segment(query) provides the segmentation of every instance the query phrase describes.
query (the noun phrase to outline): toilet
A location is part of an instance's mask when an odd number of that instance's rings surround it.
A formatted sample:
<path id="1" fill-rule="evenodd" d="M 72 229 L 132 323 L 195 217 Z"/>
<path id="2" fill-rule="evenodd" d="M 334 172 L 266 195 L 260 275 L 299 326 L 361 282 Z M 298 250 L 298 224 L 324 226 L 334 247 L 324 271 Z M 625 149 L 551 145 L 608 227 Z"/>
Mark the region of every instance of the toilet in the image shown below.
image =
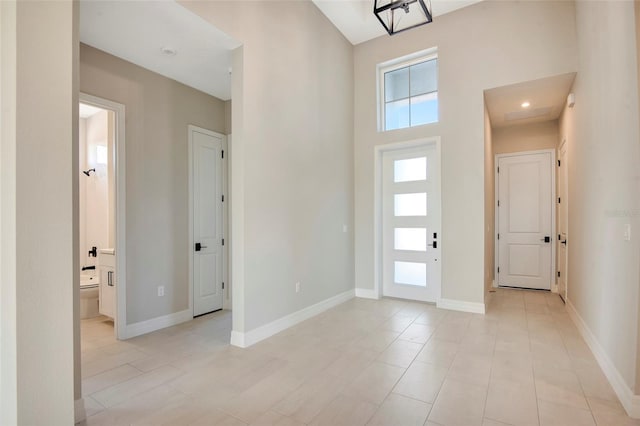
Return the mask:
<path id="1" fill-rule="evenodd" d="M 87 319 L 99 316 L 99 277 L 93 275 L 81 274 L 80 281 L 80 319 Z"/>

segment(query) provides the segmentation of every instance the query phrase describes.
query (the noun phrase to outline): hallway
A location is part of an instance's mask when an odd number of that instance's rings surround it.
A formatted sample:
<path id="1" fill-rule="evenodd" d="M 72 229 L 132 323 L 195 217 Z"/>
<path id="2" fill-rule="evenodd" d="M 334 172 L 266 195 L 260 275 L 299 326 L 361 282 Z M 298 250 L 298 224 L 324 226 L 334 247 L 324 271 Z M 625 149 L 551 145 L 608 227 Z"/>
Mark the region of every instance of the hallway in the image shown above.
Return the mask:
<path id="1" fill-rule="evenodd" d="M 576 330 L 558 296 L 552 293 L 499 289 L 494 295 L 486 316 L 437 309 L 432 305 L 389 299 L 378 300 L 354 299 L 245 350 L 228 345 L 232 314 L 223 311 L 174 327 L 122 342 L 113 340 L 112 324 L 100 318 L 82 322 L 83 390 L 88 418 L 85 425 L 157 424 L 174 425 L 248 424 L 269 425 L 466 425 L 634 425 L 640 423 L 627 417 L 590 351 Z"/>

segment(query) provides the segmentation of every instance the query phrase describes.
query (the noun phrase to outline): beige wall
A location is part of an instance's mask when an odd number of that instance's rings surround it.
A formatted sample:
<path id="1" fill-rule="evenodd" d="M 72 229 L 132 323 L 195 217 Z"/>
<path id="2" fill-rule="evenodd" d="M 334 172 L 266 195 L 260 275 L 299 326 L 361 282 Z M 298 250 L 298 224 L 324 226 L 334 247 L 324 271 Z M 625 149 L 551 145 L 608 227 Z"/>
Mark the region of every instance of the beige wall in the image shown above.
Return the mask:
<path id="1" fill-rule="evenodd" d="M 577 65 L 574 2 L 518 2 L 485 1 L 439 17 L 431 24 L 391 37 L 386 36 L 355 46 L 355 159 L 356 287 L 372 289 L 374 278 L 373 210 L 374 146 L 432 136 L 442 136 L 442 258 L 442 294 L 444 298 L 477 303 L 484 303 L 485 198 L 484 107 L 483 91 L 487 89 L 574 71 Z M 439 75 L 440 123 L 388 132 L 377 132 L 376 64 L 434 46 L 438 47 Z"/>
<path id="2" fill-rule="evenodd" d="M 232 180 L 232 211 L 234 311 L 233 326 L 235 332 L 243 333 L 353 288 L 353 47 L 311 2 L 271 1 L 230 1 L 202 2 L 180 2 L 244 44 L 234 55 L 232 99 L 233 103 Z M 295 282 L 301 282 L 301 293 L 295 293 Z M 343 224 L 348 226 L 348 232 L 342 233 Z"/>
<path id="3" fill-rule="evenodd" d="M 493 129 L 493 140 L 494 154 L 500 154 L 537 150 L 550 149 L 556 149 L 558 145 L 559 133 L 559 125 L 558 120 L 553 120 L 545 122 L 505 127 Z"/>
<path id="4" fill-rule="evenodd" d="M 77 279 L 77 225 L 74 211 L 77 207 L 78 138 L 77 103 L 77 2 L 2 2 L 0 6 L 1 23 L 1 113 L 0 178 L 0 301 L 2 317 L 0 323 L 0 424 L 40 425 L 49 424 L 69 425 L 74 423 L 74 315 L 77 319 L 78 291 L 73 284 Z"/>
<path id="5" fill-rule="evenodd" d="M 225 134 L 225 102 L 86 45 L 80 45 L 80 91 L 126 105 L 126 124 L 125 129 L 126 147 L 127 305 L 127 323 L 130 324 L 188 309 L 188 148 L 187 125 L 191 124 Z M 161 285 L 165 286 L 165 297 L 157 297 L 157 288 Z"/>
<path id="6" fill-rule="evenodd" d="M 231 100 L 229 100 L 225 102 L 225 134 L 229 135 L 230 133 L 231 135 L 232 127 L 232 105 Z"/>
<path id="7" fill-rule="evenodd" d="M 485 104 L 484 113 L 484 192 L 485 197 L 484 202 L 484 225 L 485 229 L 484 238 L 484 288 L 485 294 L 491 290 L 495 276 L 495 245 L 494 241 L 495 237 L 495 182 L 494 147 L 490 117 Z"/>
<path id="8" fill-rule="evenodd" d="M 561 138 L 567 138 L 569 159 L 568 170 L 569 179 L 568 298 L 570 306 L 574 307 L 628 387 L 638 393 L 636 382 L 637 359 L 640 239 L 638 235 L 640 228 L 640 152 L 638 120 L 638 83 L 633 2 L 577 2 L 576 16 L 580 55 L 578 72 L 573 88 L 576 98 L 575 108 L 565 110 L 560 126 Z M 632 241 L 623 241 L 624 224 L 632 225 Z"/>

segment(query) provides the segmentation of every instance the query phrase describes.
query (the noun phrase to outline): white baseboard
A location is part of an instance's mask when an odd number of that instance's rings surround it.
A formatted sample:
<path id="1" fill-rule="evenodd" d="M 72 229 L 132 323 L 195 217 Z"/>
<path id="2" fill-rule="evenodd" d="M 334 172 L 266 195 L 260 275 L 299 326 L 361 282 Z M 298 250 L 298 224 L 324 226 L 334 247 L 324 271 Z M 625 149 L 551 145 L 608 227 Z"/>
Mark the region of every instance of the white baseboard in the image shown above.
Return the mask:
<path id="1" fill-rule="evenodd" d="M 152 332 L 158 330 L 185 322 L 193 319 L 193 314 L 191 309 L 185 310 L 152 319 L 128 325 L 125 328 L 125 336 L 119 336 L 123 339 L 127 339 Z"/>
<path id="2" fill-rule="evenodd" d="M 355 291 L 355 297 L 362 298 L 379 300 L 380 298 L 376 291 L 373 289 L 368 289 L 356 288 Z"/>
<path id="3" fill-rule="evenodd" d="M 234 331 L 231 334 L 231 345 L 245 348 L 250 346 L 276 334 L 301 322 L 319 314 L 354 297 L 356 292 L 352 289 L 305 308 L 245 333 Z"/>
<path id="4" fill-rule="evenodd" d="M 230 345 L 242 348 L 245 348 L 251 345 L 245 345 L 245 333 L 237 332 L 239 331 L 233 331 L 232 329 L 231 334 Z"/>
<path id="5" fill-rule="evenodd" d="M 437 301 L 437 307 L 439 308 L 458 311 L 474 313 L 485 314 L 485 303 L 479 303 L 469 302 L 451 299 L 446 299 L 442 298 Z"/>
<path id="6" fill-rule="evenodd" d="M 571 301 L 567 301 L 566 305 L 569 315 L 592 352 L 602 370 L 629 416 L 636 419 L 640 419 L 640 396 L 635 394 L 627 384 L 597 339 L 575 308 Z"/>
<path id="7" fill-rule="evenodd" d="M 86 413 L 84 405 L 84 400 L 85 399 L 81 398 L 74 401 L 74 412 L 75 424 L 79 423 L 85 420 L 86 420 Z"/>

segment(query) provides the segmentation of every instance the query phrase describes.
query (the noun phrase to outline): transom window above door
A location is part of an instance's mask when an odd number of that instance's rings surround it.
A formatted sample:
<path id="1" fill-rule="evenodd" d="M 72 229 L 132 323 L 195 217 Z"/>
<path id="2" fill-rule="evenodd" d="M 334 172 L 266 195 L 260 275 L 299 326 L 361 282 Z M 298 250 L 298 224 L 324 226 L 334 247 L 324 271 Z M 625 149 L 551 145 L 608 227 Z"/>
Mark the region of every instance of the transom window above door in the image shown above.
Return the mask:
<path id="1" fill-rule="evenodd" d="M 439 117 L 438 108 L 438 73 L 437 52 L 435 48 L 378 65 L 379 93 L 379 130 L 386 131 L 417 126 L 437 122 Z"/>

